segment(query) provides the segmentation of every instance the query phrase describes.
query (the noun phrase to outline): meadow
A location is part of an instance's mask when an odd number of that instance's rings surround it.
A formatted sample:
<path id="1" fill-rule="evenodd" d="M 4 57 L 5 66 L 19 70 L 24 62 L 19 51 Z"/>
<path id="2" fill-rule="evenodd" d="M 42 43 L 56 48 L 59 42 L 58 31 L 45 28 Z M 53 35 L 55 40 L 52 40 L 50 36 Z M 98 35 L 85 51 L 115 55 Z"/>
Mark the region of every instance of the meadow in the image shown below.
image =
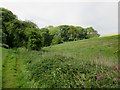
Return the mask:
<path id="1" fill-rule="evenodd" d="M 61 44 L 44 47 L 40 51 L 30 50 L 25 49 L 27 48 L 21 47 L 23 48 L 18 48 L 8 49 L 2 48 L 2 81 L 3 79 L 2 86 L 4 88 L 116 88 L 120 87 L 118 83 L 120 82 L 120 77 L 118 77 L 118 75 L 120 67 L 118 64 L 118 55 L 120 55 L 120 51 L 118 49 L 118 40 L 120 36 L 116 35 L 114 36 L 102 37 L 87 39 L 79 40 L 77 41 L 65 42 Z"/>

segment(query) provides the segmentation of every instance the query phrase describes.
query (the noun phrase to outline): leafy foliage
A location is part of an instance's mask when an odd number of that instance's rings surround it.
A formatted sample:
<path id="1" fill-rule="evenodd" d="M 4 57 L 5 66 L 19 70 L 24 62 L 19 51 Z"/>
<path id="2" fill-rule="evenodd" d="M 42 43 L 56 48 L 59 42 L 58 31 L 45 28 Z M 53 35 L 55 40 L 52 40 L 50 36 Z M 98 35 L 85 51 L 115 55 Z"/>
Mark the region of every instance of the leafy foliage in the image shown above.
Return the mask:
<path id="1" fill-rule="evenodd" d="M 49 33 L 49 30 L 46 28 L 41 28 L 39 31 L 40 35 L 41 33 L 42 39 L 42 46 L 50 46 L 51 42 L 51 37 Z"/>
<path id="2" fill-rule="evenodd" d="M 89 28 L 86 28 L 87 36 L 86 35 L 87 38 L 96 37 L 101 36 L 97 33 L 98 32 L 91 27 L 87 27 Z"/>
<path id="3" fill-rule="evenodd" d="M 94 37 L 98 37 L 99 35 L 96 30 L 95 30 L 91 27 L 87 28 L 83 28 L 79 26 L 66 25 L 62 25 L 54 27 L 55 26 L 50 26 L 42 28 L 39 29 L 37 25 L 34 23 L 30 21 L 24 21 L 18 20 L 16 15 L 15 15 L 10 11 L 6 9 L 2 8 L 0 8 L 0 9 L 2 12 L 2 18 L 0 18 L 1 21 L 2 19 L 2 42 L 3 44 L 7 44 L 10 48 L 19 47 L 25 47 L 29 49 L 35 50 L 39 50 L 42 48 L 40 47 L 48 46 L 56 44 L 59 44 L 64 42 L 77 40 L 88 39 Z"/>
<path id="4" fill-rule="evenodd" d="M 61 36 L 59 36 L 55 35 L 52 40 L 52 44 L 51 42 L 52 45 L 57 44 L 63 43 L 63 40 Z"/>
<path id="5" fill-rule="evenodd" d="M 28 42 L 28 49 L 35 50 L 40 50 L 42 46 L 42 41 L 41 37 L 39 33 L 36 33 L 38 32 L 33 29 L 32 32 L 31 30 L 29 35 Z"/>

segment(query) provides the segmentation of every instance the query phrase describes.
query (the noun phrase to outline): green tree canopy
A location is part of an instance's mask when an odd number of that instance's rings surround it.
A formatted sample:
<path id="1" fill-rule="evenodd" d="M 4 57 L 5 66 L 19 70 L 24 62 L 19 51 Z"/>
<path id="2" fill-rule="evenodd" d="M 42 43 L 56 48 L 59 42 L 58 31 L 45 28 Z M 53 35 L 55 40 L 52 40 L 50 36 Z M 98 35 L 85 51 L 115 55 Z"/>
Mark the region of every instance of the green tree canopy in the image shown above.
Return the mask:
<path id="1" fill-rule="evenodd" d="M 29 49 L 35 50 L 39 50 L 42 48 L 40 47 L 49 46 L 55 44 L 59 44 L 64 42 L 77 40 L 93 38 L 94 37 L 98 37 L 99 35 L 98 33 L 93 27 L 83 28 L 79 26 L 67 25 L 52 26 L 48 26 L 43 28 L 39 28 L 36 24 L 30 21 L 24 21 L 18 20 L 16 15 L 15 15 L 10 11 L 6 9 L 2 8 L 0 8 L 0 10 L 2 13 L 0 20 L 3 23 L 0 23 L 0 28 L 2 28 L 2 32 L 1 31 L 0 33 L 2 33 L 2 42 L 3 44 L 7 44 L 8 46 L 12 48 L 15 47 L 25 47 Z M 0 38 L 1 40 L 1 36 Z"/>

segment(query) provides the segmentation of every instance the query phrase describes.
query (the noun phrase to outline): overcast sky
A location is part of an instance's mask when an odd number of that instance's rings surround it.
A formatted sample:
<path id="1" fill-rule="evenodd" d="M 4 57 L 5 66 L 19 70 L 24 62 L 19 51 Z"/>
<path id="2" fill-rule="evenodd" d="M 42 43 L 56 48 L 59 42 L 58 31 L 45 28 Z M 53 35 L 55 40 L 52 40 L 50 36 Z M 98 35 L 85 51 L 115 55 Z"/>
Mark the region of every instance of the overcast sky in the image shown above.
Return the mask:
<path id="1" fill-rule="evenodd" d="M 92 26 L 92 27 L 98 31 L 100 35 L 117 34 L 118 32 L 118 4 L 117 0 L 106 0 L 106 2 L 103 1 L 105 0 L 78 0 L 80 1 L 76 0 L 39 0 L 2 0 L 0 4 L 0 6 L 6 8 L 10 10 L 15 14 L 17 15 L 19 19 L 24 20 L 28 20 L 32 21 L 37 24 L 40 28 L 43 27 L 50 25 L 56 26 L 59 25 L 67 24 L 68 25 L 75 25 L 84 27 L 84 28 Z"/>

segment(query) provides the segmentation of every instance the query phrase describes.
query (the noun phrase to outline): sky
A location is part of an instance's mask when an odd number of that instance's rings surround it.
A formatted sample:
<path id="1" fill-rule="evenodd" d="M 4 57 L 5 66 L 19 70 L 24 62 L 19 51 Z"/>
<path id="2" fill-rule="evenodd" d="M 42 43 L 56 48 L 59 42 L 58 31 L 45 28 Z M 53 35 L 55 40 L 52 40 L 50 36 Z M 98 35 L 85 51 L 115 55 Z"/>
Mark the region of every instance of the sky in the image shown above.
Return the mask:
<path id="1" fill-rule="evenodd" d="M 80 26 L 84 28 L 91 27 L 92 27 L 99 32 L 98 33 L 102 36 L 112 34 L 117 34 L 118 32 L 118 0 L 1 0 L 0 3 L 0 7 L 3 7 L 10 10 L 11 11 L 16 15 L 17 15 L 18 19 L 23 20 L 29 20 L 37 24 L 40 28 L 51 25 L 55 26 L 62 25 L 71 25 Z"/>

